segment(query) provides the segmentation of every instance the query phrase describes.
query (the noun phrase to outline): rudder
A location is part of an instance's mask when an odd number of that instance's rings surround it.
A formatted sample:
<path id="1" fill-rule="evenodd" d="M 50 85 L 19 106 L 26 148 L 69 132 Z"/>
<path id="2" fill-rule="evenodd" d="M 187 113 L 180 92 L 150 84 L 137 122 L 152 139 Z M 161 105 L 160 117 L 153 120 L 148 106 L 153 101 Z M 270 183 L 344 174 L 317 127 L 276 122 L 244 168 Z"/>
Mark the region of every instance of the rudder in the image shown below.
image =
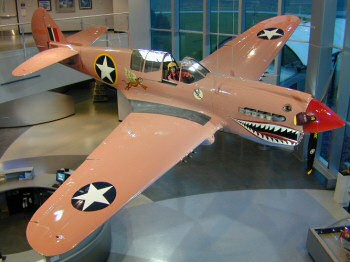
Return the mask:
<path id="1" fill-rule="evenodd" d="M 67 40 L 56 23 L 51 17 L 46 10 L 42 8 L 37 8 L 33 14 L 32 20 L 31 22 L 33 38 L 34 38 L 37 47 L 41 52 L 50 48 L 50 42 L 57 42 L 67 44 Z"/>

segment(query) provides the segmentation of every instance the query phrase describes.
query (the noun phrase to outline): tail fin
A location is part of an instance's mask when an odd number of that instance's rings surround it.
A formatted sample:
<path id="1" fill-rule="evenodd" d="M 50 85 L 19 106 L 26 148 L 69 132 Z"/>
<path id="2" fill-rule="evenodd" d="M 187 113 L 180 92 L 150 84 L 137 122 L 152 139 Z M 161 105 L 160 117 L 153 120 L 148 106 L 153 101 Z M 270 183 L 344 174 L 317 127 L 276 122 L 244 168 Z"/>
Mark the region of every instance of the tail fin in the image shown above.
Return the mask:
<path id="1" fill-rule="evenodd" d="M 41 8 L 35 9 L 32 19 L 32 31 L 33 37 L 38 48 L 40 52 L 23 63 L 13 70 L 12 74 L 15 76 L 24 76 L 35 72 L 49 66 L 67 59 L 79 55 L 78 51 L 65 47 L 64 45 L 68 43 L 66 39 L 57 24 L 45 10 Z M 55 43 L 53 42 L 64 44 L 62 47 L 58 47 L 51 49 L 50 43 Z"/>
<path id="2" fill-rule="evenodd" d="M 34 13 L 31 21 L 32 27 L 32 31 L 33 37 L 37 46 L 40 51 L 43 51 L 50 48 L 49 42 L 57 42 L 61 43 L 66 44 L 68 43 L 65 37 L 56 23 L 47 12 L 44 8 L 37 8 Z"/>

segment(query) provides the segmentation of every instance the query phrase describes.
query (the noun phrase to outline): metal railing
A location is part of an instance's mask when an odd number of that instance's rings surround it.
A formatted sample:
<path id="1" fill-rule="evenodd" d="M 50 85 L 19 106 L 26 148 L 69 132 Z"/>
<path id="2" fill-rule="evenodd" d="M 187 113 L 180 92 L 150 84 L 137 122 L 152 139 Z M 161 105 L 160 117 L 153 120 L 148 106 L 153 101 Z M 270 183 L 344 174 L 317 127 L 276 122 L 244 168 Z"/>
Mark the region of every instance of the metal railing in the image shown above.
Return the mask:
<path id="1" fill-rule="evenodd" d="M 129 44 L 129 29 L 128 12 L 120 12 L 118 13 L 113 13 L 103 14 L 84 16 L 64 18 L 54 19 L 64 33 L 72 34 L 94 25 L 104 25 L 108 27 L 109 31 L 98 41 L 97 45 L 102 46 L 120 46 L 122 41 L 120 34 L 114 34 L 114 32 L 126 32 L 127 42 Z M 0 25 L 0 52 L 3 52 L 17 50 L 22 50 L 25 60 L 28 56 L 29 48 L 36 47 L 31 32 L 31 22 L 26 22 L 24 23 L 15 23 L 3 25 Z"/>

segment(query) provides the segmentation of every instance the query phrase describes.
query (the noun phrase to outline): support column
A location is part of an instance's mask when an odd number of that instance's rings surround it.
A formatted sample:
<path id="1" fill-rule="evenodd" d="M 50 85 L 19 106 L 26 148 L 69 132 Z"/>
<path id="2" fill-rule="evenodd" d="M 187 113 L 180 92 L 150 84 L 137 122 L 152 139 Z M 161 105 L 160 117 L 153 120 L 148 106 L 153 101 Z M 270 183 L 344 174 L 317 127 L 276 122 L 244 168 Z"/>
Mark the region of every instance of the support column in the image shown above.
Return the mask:
<path id="1" fill-rule="evenodd" d="M 126 14 L 124 15 L 116 15 L 113 17 L 114 23 L 114 31 L 117 32 L 128 32 L 129 30 L 128 19 L 128 15 Z M 113 12 L 115 13 L 128 12 L 129 10 L 128 4 L 128 0 L 113 0 Z"/>
<path id="2" fill-rule="evenodd" d="M 280 84 L 281 67 L 282 57 L 282 51 L 275 57 L 274 62 L 274 73 L 276 77 L 275 78 L 275 84 L 278 85 Z M 276 15 L 283 15 L 285 11 L 285 1 L 283 0 L 278 0 L 278 14 Z"/>
<path id="3" fill-rule="evenodd" d="M 210 1 L 208 0 L 203 0 L 203 58 L 204 58 L 210 54 L 210 18 L 211 20 L 210 11 Z"/>
<path id="4" fill-rule="evenodd" d="M 172 28 L 172 53 L 176 60 L 179 60 L 180 56 L 180 47 L 179 40 L 180 42 L 179 31 L 179 15 L 180 17 L 179 10 L 179 0 L 171 0 L 172 2 Z"/>
<path id="5" fill-rule="evenodd" d="M 245 30 L 245 1 L 243 0 L 239 0 L 238 17 L 238 35 L 244 32 Z"/>
<path id="6" fill-rule="evenodd" d="M 311 29 L 309 51 L 306 78 L 305 91 L 311 94 L 318 99 L 321 99 L 327 88 L 326 84 L 332 70 L 332 49 L 337 5 L 334 4 L 334 0 L 313 0 L 312 3 Z M 305 160 L 307 155 L 307 146 L 308 139 L 304 139 L 303 143 L 296 149 L 296 154 L 299 159 Z M 334 179 L 334 176 L 329 174 L 327 167 L 321 165 L 318 169 L 322 168 L 322 174 L 324 177 L 319 180 L 326 180 L 326 186 L 328 187 L 329 180 Z M 320 146 L 318 146 L 315 161 L 315 165 L 319 158 Z M 319 136 L 318 142 L 322 141 L 322 136 Z"/>
<path id="7" fill-rule="evenodd" d="M 337 5 L 334 4 L 334 0 L 313 0 L 312 4 L 311 30 L 309 52 L 306 80 L 306 92 L 310 93 L 317 98 L 321 99 L 327 87 L 326 86 L 327 81 L 331 73 L 332 67 L 331 65 L 333 40 Z"/>
<path id="8" fill-rule="evenodd" d="M 134 49 L 140 48 L 145 49 L 151 49 L 151 37 L 150 30 L 151 26 L 150 15 L 151 17 L 150 10 L 150 0 L 145 0 L 141 1 L 137 0 L 129 0 L 128 3 L 129 10 L 133 10 L 129 14 L 129 29 L 131 40 L 131 48 Z"/>
<path id="9" fill-rule="evenodd" d="M 337 114 L 345 120 L 348 120 L 348 117 L 350 105 L 349 98 L 350 100 L 350 90 L 349 86 L 350 80 L 350 75 L 348 70 L 350 67 L 350 9 L 350 1 L 348 1 L 347 6 L 345 32 L 343 49 L 342 56 L 341 71 L 339 77 L 339 81 L 337 97 Z M 339 168 L 345 135 L 350 136 L 350 127 L 348 121 L 348 125 L 344 128 L 333 131 L 332 142 L 331 154 L 330 156 L 329 167 L 331 171 L 336 172 L 340 169 Z"/>

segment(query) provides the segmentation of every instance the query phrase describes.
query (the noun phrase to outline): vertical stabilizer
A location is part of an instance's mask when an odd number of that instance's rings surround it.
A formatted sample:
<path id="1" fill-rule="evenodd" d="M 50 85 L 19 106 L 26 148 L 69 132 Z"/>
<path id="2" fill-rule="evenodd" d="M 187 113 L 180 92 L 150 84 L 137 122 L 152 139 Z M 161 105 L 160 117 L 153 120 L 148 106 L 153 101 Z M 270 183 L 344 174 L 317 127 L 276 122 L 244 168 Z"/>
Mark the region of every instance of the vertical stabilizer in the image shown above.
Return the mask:
<path id="1" fill-rule="evenodd" d="M 42 8 L 38 8 L 34 13 L 32 19 L 31 26 L 32 24 L 32 32 L 36 45 L 40 51 L 43 51 L 50 48 L 49 42 L 57 42 L 65 44 L 67 43 L 67 41 L 60 29 L 54 20 L 50 16 L 47 11 Z"/>

